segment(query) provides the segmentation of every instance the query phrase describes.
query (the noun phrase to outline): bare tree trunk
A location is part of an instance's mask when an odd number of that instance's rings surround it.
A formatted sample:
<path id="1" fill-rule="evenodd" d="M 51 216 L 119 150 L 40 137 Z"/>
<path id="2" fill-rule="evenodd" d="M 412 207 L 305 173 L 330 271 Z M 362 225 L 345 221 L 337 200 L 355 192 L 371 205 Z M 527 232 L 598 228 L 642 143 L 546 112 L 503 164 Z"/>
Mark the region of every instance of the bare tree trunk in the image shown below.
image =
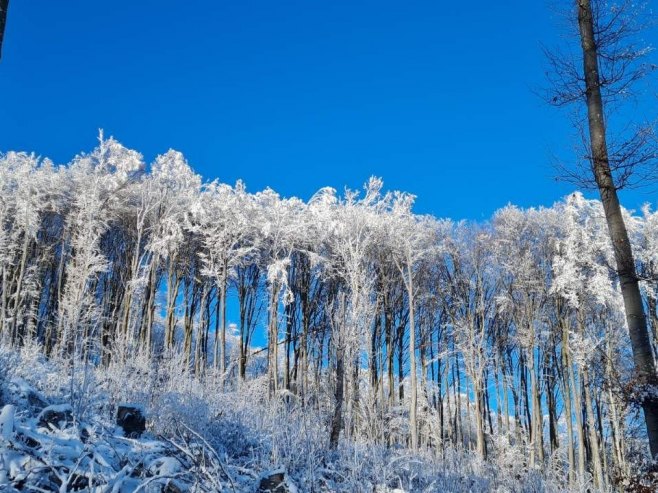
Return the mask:
<path id="1" fill-rule="evenodd" d="M 278 335 L 277 308 L 279 289 L 277 284 L 273 283 L 270 290 L 269 310 L 268 331 L 268 375 L 270 394 L 275 394 L 278 390 Z"/>
<path id="2" fill-rule="evenodd" d="M 125 337 L 128 342 L 134 334 L 129 333 L 131 315 L 133 302 L 134 282 L 127 282 L 125 286 L 121 309 L 120 308 L 121 320 L 117 328 L 119 333 Z M 134 281 L 138 276 L 140 260 L 140 246 L 142 242 L 142 228 L 140 224 L 132 253 L 127 279 Z"/>
<path id="3" fill-rule="evenodd" d="M 13 297 L 13 309 L 11 314 L 12 320 L 12 325 L 10 335 L 10 339 L 13 345 L 16 342 L 18 325 L 21 311 L 22 295 L 23 283 L 25 274 L 27 258 L 28 258 L 29 235 L 25 231 L 24 235 L 20 266 L 17 277 L 16 286 Z"/>
<path id="4" fill-rule="evenodd" d="M 143 343 L 145 344 L 148 354 L 151 354 L 153 341 L 152 332 L 155 307 L 155 299 L 158 282 L 157 275 L 157 261 L 155 255 L 151 260 L 151 264 L 149 274 L 149 279 L 146 291 L 146 298 L 143 307 L 142 321 L 141 322 L 142 326 L 141 331 Z"/>
<path id="5" fill-rule="evenodd" d="M 381 391 L 384 395 L 384 386 L 386 381 L 387 392 L 386 401 L 382 400 L 385 407 L 390 407 L 394 404 L 393 375 L 392 335 L 391 318 L 388 299 L 387 286 L 383 283 L 382 290 L 383 294 L 381 304 L 382 302 L 382 337 L 383 343 L 386 347 L 385 352 L 382 348 L 380 371 L 381 371 Z M 386 375 L 383 374 L 386 370 Z"/>
<path id="6" fill-rule="evenodd" d="M 658 359 L 658 327 L 657 300 L 655 296 L 655 288 L 651 288 L 653 292 L 649 292 L 647 298 L 647 305 L 648 329 L 653 339 L 653 343 L 654 357 Z"/>
<path id="7" fill-rule="evenodd" d="M 597 47 L 594 32 L 594 24 L 590 0 L 577 0 L 578 20 L 583 56 L 589 129 L 592 158 L 592 167 L 603 205 L 615 256 L 631 342 L 636 373 L 639 385 L 655 385 L 657 379 L 654 361 L 632 252 L 609 162 L 605 128 L 603 103 L 601 94 Z M 643 392 L 646 396 L 642 404 L 652 457 L 658 455 L 658 401 L 652 392 Z"/>
<path id="8" fill-rule="evenodd" d="M 453 367 L 453 390 L 455 397 L 456 406 L 455 413 L 455 441 L 460 443 L 462 446 L 465 444 L 464 439 L 462 421 L 462 397 L 461 382 L 459 358 L 457 353 L 455 353 L 455 359 Z"/>
<path id="9" fill-rule="evenodd" d="M 212 288 L 204 284 L 202 290 L 198 321 L 196 325 L 195 356 L 195 373 L 197 377 L 201 377 L 205 368 L 206 352 L 205 354 L 206 340 L 206 329 L 209 322 L 209 317 L 206 315 L 209 308 L 209 292 Z"/>
<path id="10" fill-rule="evenodd" d="M 165 348 L 170 349 L 174 346 L 175 339 L 176 317 L 175 313 L 176 297 L 177 297 L 180 283 L 180 276 L 176 275 L 173 265 L 170 262 L 167 284 L 167 302 L 165 328 Z"/>
<path id="11" fill-rule="evenodd" d="M 335 391 L 334 396 L 335 402 L 334 407 L 334 411 L 331 424 L 330 441 L 330 448 L 334 449 L 337 447 L 340 434 L 342 427 L 343 393 L 344 393 L 344 351 L 339 342 L 339 347 L 337 347 L 336 356 Z"/>
<path id="12" fill-rule="evenodd" d="M 185 308 L 183 324 L 184 340 L 183 349 L 186 365 L 190 365 L 191 360 L 193 336 L 192 332 L 193 328 L 194 306 L 194 296 L 195 298 L 194 289 L 195 291 L 194 284 L 192 284 L 184 287 L 184 301 L 183 301 Z M 189 282 L 194 283 L 194 280 Z"/>
<path id="13" fill-rule="evenodd" d="M 302 315 L 302 330 L 300 346 L 300 363 L 299 388 L 298 390 L 301 397 L 302 405 L 306 405 L 307 389 L 307 378 L 309 370 L 308 359 L 308 351 L 309 319 L 309 312 L 308 293 L 307 291 L 301 294 L 302 305 L 301 309 Z"/>
<path id="14" fill-rule="evenodd" d="M 219 356 L 219 367 L 222 378 L 222 386 L 224 383 L 224 374 L 226 370 L 226 306 L 227 284 L 225 275 L 219 287 L 220 292 L 219 303 L 219 314 L 221 318 L 221 336 Z M 224 268 L 224 272 L 226 272 L 227 267 L 225 264 Z"/>
<path id="15" fill-rule="evenodd" d="M 571 395 L 572 389 L 570 386 L 569 379 L 567 375 L 571 373 L 569 369 L 570 364 L 568 354 L 569 335 L 566 323 L 564 323 L 562 329 L 562 376 L 562 391 L 565 410 L 564 410 L 567 429 L 568 441 L 567 445 L 568 447 L 567 453 L 569 466 L 569 482 L 572 486 L 575 481 L 575 458 L 574 449 L 573 416 Z"/>
<path id="16" fill-rule="evenodd" d="M 414 302 L 413 279 L 413 275 L 411 271 L 411 265 L 409 261 L 407 268 L 407 281 L 409 309 L 409 336 L 410 374 L 410 418 L 411 440 L 411 446 L 412 450 L 418 450 L 418 435 L 417 412 L 417 382 L 415 324 Z"/>
<path id="17" fill-rule="evenodd" d="M 5 323 L 7 316 L 8 298 L 9 300 L 8 293 L 7 295 L 8 290 L 7 269 L 3 266 L 2 273 L 2 300 L 0 304 L 0 336 L 4 337 L 5 329 Z M 48 349 L 48 340 L 46 340 L 46 346 Z"/>
<path id="18" fill-rule="evenodd" d="M 291 388 L 291 366 L 290 355 L 293 339 L 293 335 L 295 320 L 295 302 L 286 305 L 284 309 L 285 313 L 285 319 L 286 323 L 284 344 L 284 358 L 283 381 L 283 388 L 289 391 Z"/>
<path id="19" fill-rule="evenodd" d="M 500 385 L 498 357 L 494 357 L 493 362 L 493 370 L 495 391 L 496 401 L 496 431 L 499 433 L 507 433 L 507 429 L 503 425 L 503 411 L 504 401 L 502 395 L 502 390 Z"/>
<path id="20" fill-rule="evenodd" d="M 1 56 L 2 46 L 4 38 L 4 34 L 6 25 L 6 19 L 9 2 L 9 0 L 0 0 L 0 58 Z"/>
<path id="21" fill-rule="evenodd" d="M 369 365 L 370 369 L 370 379 L 371 391 L 376 404 L 378 392 L 379 380 L 378 357 L 381 328 L 381 317 L 380 308 L 378 304 L 376 311 L 376 315 L 374 319 L 374 324 L 372 333 L 370 339 Z"/>
<path id="22" fill-rule="evenodd" d="M 613 393 L 611 385 L 608 389 L 609 411 L 609 415 L 613 452 L 614 462 L 617 468 L 617 471 L 623 474 L 627 473 L 624 450 L 623 440 L 624 434 L 622 429 L 623 425 L 620 418 L 620 414 L 618 410 L 617 398 Z M 612 344 L 608 340 L 606 371 L 606 379 L 613 382 L 612 353 Z"/>
<path id="23" fill-rule="evenodd" d="M 605 483 L 601 461 L 601 453 L 600 453 L 595 421 L 592 405 L 592 399 L 590 393 L 590 386 L 588 370 L 585 366 L 581 369 L 582 383 L 585 399 L 585 408 L 587 419 L 588 428 L 591 451 L 592 466 L 594 474 L 595 485 L 598 489 L 605 490 Z"/>
<path id="24" fill-rule="evenodd" d="M 531 392 L 532 408 L 532 412 L 530 425 L 532 430 L 531 433 L 531 467 L 535 462 L 535 456 L 539 464 L 543 464 L 544 460 L 543 433 L 543 418 L 541 406 L 541 399 L 538 381 L 534 349 L 531 348 L 528 355 L 528 364 Z"/>
<path id="25" fill-rule="evenodd" d="M 478 454 L 482 459 L 486 460 L 487 456 L 485 436 L 485 429 L 484 416 L 485 412 L 483 408 L 483 384 L 481 375 L 477 375 L 472 379 L 473 387 L 473 391 L 475 403 L 475 407 L 474 411 L 475 415 L 476 431 L 476 445 Z"/>
<path id="26" fill-rule="evenodd" d="M 574 411 L 576 418 L 576 422 L 578 438 L 578 465 L 579 479 L 582 481 L 585 471 L 585 465 L 586 459 L 585 454 L 586 450 L 585 441 L 585 437 L 583 425 L 582 401 L 580 397 L 581 393 L 580 388 L 577 384 L 573 362 L 570 361 L 568 366 L 569 370 L 569 377 L 570 381 L 574 407 Z"/>

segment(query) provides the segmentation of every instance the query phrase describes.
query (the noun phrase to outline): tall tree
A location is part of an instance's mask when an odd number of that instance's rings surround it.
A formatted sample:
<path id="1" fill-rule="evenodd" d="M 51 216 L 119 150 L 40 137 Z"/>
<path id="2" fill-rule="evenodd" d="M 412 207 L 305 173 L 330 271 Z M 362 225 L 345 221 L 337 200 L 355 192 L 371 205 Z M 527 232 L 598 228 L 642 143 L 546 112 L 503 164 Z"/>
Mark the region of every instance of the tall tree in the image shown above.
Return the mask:
<path id="1" fill-rule="evenodd" d="M 599 67 L 599 57 L 592 6 L 590 0 L 577 0 L 579 30 L 583 55 L 583 69 L 585 78 L 587 111 L 591 153 L 592 169 L 604 209 L 610 236 L 613 246 L 632 346 L 635 366 L 640 385 L 656 385 L 656 372 L 638 280 L 632 251 L 609 161 Z M 652 457 L 658 455 L 658 400 L 652 392 L 645 392 L 641 402 L 644 413 Z"/>
<path id="2" fill-rule="evenodd" d="M 634 84 L 648 73 L 650 66 L 641 62 L 649 50 L 636 46 L 635 41 L 643 25 L 638 20 L 638 7 L 629 1 L 609 5 L 599 0 L 575 0 L 573 13 L 580 46 L 579 55 L 574 57 L 560 53 L 546 52 L 553 72 L 548 74 L 553 86 L 548 100 L 557 106 L 584 101 L 586 110 L 581 130 L 589 167 L 585 173 L 570 172 L 568 176 L 583 185 L 589 185 L 598 190 L 604 210 L 609 235 L 613 248 L 617 274 L 619 278 L 633 354 L 638 399 L 643 409 L 652 457 L 658 455 L 658 400 L 651 389 L 658 381 L 633 254 L 617 190 L 630 184 L 641 182 L 653 169 L 649 166 L 657 154 L 651 143 L 651 126 L 627 126 L 634 130 L 629 138 L 619 133 L 619 142 L 609 138 L 607 117 L 610 110 L 631 93 Z"/>
<path id="3" fill-rule="evenodd" d="M 418 390 L 416 352 L 418 348 L 416 340 L 416 325 L 415 321 L 416 309 L 418 266 L 436 244 L 434 234 L 437 228 L 434 221 L 429 217 L 419 217 L 412 214 L 412 208 L 414 197 L 406 194 L 401 194 L 396 197 L 393 207 L 393 219 L 388 221 L 392 228 L 391 234 L 393 246 L 393 260 L 398 270 L 407 293 L 407 298 L 409 309 L 409 360 L 410 394 L 409 405 L 411 449 L 418 450 Z"/>

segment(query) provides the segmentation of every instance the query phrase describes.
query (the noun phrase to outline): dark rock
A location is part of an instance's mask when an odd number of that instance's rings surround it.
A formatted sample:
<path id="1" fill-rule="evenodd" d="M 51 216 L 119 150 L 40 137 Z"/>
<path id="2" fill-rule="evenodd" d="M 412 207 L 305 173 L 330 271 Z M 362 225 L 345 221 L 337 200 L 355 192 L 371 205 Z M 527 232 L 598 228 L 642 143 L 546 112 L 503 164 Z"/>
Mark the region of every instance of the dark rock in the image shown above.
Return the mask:
<path id="1" fill-rule="evenodd" d="M 42 410 L 38 417 L 38 426 L 49 428 L 51 425 L 60 429 L 65 427 L 73 422 L 72 408 L 68 405 L 64 404 L 65 405 L 54 405 L 48 406 Z"/>
<path id="2" fill-rule="evenodd" d="M 282 471 L 275 471 L 267 474 L 261 478 L 258 489 L 257 488 L 257 493 L 289 493 L 289 489 L 287 487 L 285 479 L 285 473 Z"/>
<path id="3" fill-rule="evenodd" d="M 139 438 L 145 430 L 146 421 L 142 410 L 138 406 L 122 405 L 117 408 L 117 415 L 116 424 L 122 428 L 124 432 L 124 436 L 132 438 Z"/>

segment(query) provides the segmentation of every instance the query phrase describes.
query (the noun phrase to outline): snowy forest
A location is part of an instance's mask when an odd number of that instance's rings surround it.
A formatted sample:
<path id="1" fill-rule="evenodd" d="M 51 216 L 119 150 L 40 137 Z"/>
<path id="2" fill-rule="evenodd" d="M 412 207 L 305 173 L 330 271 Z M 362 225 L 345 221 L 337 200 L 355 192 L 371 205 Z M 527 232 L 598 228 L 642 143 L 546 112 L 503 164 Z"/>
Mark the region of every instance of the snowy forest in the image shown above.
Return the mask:
<path id="1" fill-rule="evenodd" d="M 83 421 L 121 401 L 142 403 L 160 432 L 172 431 L 180 420 L 220 441 L 228 431 L 212 436 L 217 419 L 245 420 L 241 406 L 255 405 L 289 423 L 280 427 L 311 426 L 312 437 L 285 437 L 290 442 L 278 458 L 293 470 L 312 458 L 314 446 L 329 453 L 343 444 L 414 454 L 429 461 L 461 456 L 474 463 L 495 465 L 498 475 L 524 482 L 528 473 L 555 486 L 603 490 L 633 476 L 647 457 L 621 296 L 601 203 L 576 192 L 548 208 L 522 209 L 509 204 L 484 223 L 458 222 L 413 213 L 414 196 L 384 190 L 382 180 L 372 177 L 362 191 L 321 189 L 309 201 L 281 197 L 272 189 L 250 194 L 243 183 L 203 182 L 178 151 L 169 150 L 146 167 L 140 154 L 101 134 L 97 148 L 61 166 L 27 153 L 8 152 L 0 157 L 1 270 L 0 327 L 5 375 L 11 367 L 22 376 L 63 392 L 76 420 Z M 651 328 L 653 351 L 658 350 L 658 214 L 647 207 L 640 212 L 625 211 Z M 23 372 L 9 354 L 34 353 Z M 409 484 L 422 484 L 422 473 L 410 473 Z M 234 447 L 246 447 L 238 434 Z"/>
<path id="2" fill-rule="evenodd" d="M 544 49 L 545 89 L 537 91 L 549 106 L 571 107 L 577 157 L 555 167 L 574 192 L 542 202 L 528 185 L 528 207 L 504 206 L 486 220 L 459 220 L 418 213 L 414 194 L 389 189 L 374 175 L 359 189 L 323 187 L 305 200 L 266 189 L 253 192 L 242 179 L 232 184 L 192 166 L 181 152 L 171 149 L 151 160 L 100 131 L 95 149 L 53 160 L 14 144 L 0 148 L 0 491 L 118 493 L 479 492 L 654 492 L 658 490 L 658 217 L 651 201 L 634 210 L 623 207 L 618 191 L 655 182 L 658 147 L 654 123 L 633 119 L 645 111 L 638 88 L 657 67 L 645 60 L 652 50 L 643 40 L 653 14 L 629 1 L 577 0 L 565 3 L 561 18 L 568 26 L 566 44 Z M 479 117 L 458 106 L 469 118 L 466 145 L 481 169 L 445 158 L 443 143 L 429 161 L 465 167 L 474 175 L 486 168 L 491 181 L 512 156 L 493 157 L 470 123 Z M 264 113 L 251 82 L 277 74 L 252 76 L 250 59 L 230 51 L 218 51 L 247 72 L 247 83 L 211 82 L 246 98 L 236 105 L 256 132 L 255 113 Z M 469 179 L 431 183 L 437 196 L 458 185 L 474 202 L 483 194 Z M 195 106 L 185 98 L 204 84 L 177 91 L 192 70 L 171 68 L 181 107 Z M 200 140 L 218 139 L 214 109 L 210 119 L 189 131 Z M 147 117 L 151 124 L 197 120 L 174 113 Z M 0 0 L 0 49 L 3 42 L 9 1 Z M 536 135 L 549 129 L 520 118 L 513 123 Z M 522 128 L 505 128 L 500 140 L 524 141 Z M 104 98 L 105 65 L 90 87 Z M 362 138 L 350 112 L 337 123 Z M 261 125 L 275 133 L 295 113 Z M 126 103 L 135 119 L 145 96 Z M 206 68 L 208 54 L 186 49 L 184 59 L 198 55 Z M 271 95 L 287 89 L 298 76 L 289 76 Z M 121 67 L 128 48 L 107 61 Z M 21 108 L 19 114 L 48 113 L 47 109 Z M 21 127 L 10 118 L 0 134 Z M 208 94 L 199 96 L 196 106 L 210 105 Z M 250 34 L 259 21 L 248 12 Z M 247 140 L 248 153 L 264 139 Z M 30 139 L 41 127 L 29 120 Z M 320 123 L 323 143 L 333 139 Z M 475 97 L 460 86 L 460 100 Z M 264 36 L 260 44 L 276 43 L 276 36 Z M 45 99 L 59 101 L 61 87 Z M 248 132 L 239 127 L 225 141 Z M 353 50 L 350 41 L 333 55 Z M 33 21 L 21 10 L 23 28 Z M 514 178 L 526 176 L 517 162 Z M 141 69 L 134 59 L 126 74 Z M 102 35 L 102 53 L 112 48 Z M 158 107 L 173 98 L 157 96 Z M 354 60 L 348 80 L 361 64 Z M 425 126 L 424 113 L 413 117 Z M 490 40 L 473 37 L 478 46 Z"/>

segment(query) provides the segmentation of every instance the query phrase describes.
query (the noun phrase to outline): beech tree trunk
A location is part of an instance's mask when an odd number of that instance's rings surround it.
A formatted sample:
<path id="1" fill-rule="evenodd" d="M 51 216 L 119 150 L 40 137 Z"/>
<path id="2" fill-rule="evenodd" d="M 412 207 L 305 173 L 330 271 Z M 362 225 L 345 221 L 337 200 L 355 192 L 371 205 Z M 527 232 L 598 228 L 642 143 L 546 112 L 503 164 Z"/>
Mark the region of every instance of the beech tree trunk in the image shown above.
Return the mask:
<path id="1" fill-rule="evenodd" d="M 279 292 L 279 286 L 274 282 L 270 290 L 268 330 L 268 375 L 270 395 L 276 394 L 278 390 L 278 335 L 277 312 L 277 307 Z"/>
<path id="2" fill-rule="evenodd" d="M 606 139 L 603 100 L 601 94 L 597 47 L 594 32 L 594 24 L 590 0 L 577 0 L 578 14 L 578 21 L 583 57 L 590 142 L 592 157 L 592 168 L 603 205 L 615 256 L 631 342 L 638 386 L 655 385 L 656 379 L 656 371 L 632 251 L 620 205 L 610 166 Z M 644 414 L 651 454 L 654 458 L 658 453 L 658 402 L 651 392 L 644 392 L 645 396 L 641 402 Z"/>
<path id="3" fill-rule="evenodd" d="M 334 395 L 335 400 L 330 433 L 330 448 L 334 449 L 337 447 L 342 427 L 343 396 L 344 392 L 344 350 L 340 344 L 336 352 L 335 388 Z"/>
<path id="4" fill-rule="evenodd" d="M 6 23 L 6 19 L 9 2 L 9 0 L 0 0 L 0 59 L 2 54 L 2 48 Z"/>
<path id="5" fill-rule="evenodd" d="M 411 270 L 411 261 L 407 266 L 407 283 L 409 310 L 409 338 L 410 376 L 410 422 L 409 424 L 411 432 L 411 447 L 414 451 L 418 449 L 418 435 L 417 412 L 417 382 L 415 326 L 414 299 L 414 295 L 413 276 Z"/>

